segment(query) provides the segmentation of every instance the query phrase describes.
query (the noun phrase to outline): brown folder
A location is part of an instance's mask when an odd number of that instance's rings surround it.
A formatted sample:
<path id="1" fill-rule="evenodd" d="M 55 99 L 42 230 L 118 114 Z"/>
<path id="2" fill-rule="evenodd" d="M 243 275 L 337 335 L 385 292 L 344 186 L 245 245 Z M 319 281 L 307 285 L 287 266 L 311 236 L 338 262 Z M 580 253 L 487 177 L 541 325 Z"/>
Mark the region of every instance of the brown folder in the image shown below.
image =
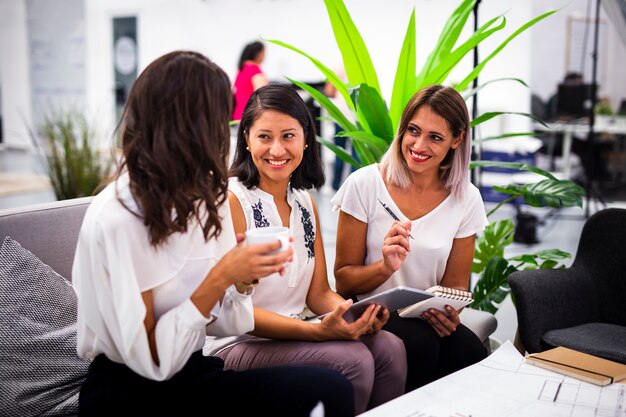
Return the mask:
<path id="1" fill-rule="evenodd" d="M 558 347 L 543 352 L 531 354 L 525 358 L 526 362 L 546 369 L 601 386 L 605 386 L 626 378 L 626 365 L 567 348 L 563 347 Z"/>

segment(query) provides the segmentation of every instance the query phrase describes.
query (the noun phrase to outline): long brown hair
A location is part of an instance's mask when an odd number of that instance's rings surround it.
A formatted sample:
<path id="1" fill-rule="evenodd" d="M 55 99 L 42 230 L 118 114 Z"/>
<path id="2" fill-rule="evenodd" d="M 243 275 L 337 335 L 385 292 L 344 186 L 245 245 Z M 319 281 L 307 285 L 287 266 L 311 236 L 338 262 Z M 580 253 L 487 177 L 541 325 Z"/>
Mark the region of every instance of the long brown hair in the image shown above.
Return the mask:
<path id="1" fill-rule="evenodd" d="M 189 51 L 175 51 L 158 58 L 145 69 L 134 83 L 122 116 L 120 127 L 123 158 L 119 173 L 126 168 L 130 178 L 130 190 L 141 210 L 141 215 L 149 232 L 150 243 L 154 246 L 164 243 L 169 236 L 178 232 L 186 232 L 190 221 L 195 218 L 201 223 L 205 240 L 219 235 L 222 229 L 218 211 L 219 206 L 225 202 L 227 189 L 227 166 L 230 132 L 229 125 L 232 103 L 232 96 L 229 78 L 221 68 L 200 53 Z"/>

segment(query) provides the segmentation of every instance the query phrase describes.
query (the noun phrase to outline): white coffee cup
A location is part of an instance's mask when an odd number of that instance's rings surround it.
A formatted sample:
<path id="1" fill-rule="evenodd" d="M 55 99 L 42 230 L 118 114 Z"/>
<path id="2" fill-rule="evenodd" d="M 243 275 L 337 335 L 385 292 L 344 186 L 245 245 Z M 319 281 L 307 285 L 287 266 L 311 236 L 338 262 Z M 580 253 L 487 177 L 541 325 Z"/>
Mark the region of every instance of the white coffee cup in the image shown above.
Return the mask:
<path id="1" fill-rule="evenodd" d="M 257 244 L 272 243 L 270 242 L 280 241 L 282 247 L 271 253 L 276 253 L 287 250 L 290 246 L 289 235 L 289 229 L 286 227 L 271 226 L 273 227 L 261 227 L 247 230 L 245 234 L 247 243 L 252 245 Z"/>

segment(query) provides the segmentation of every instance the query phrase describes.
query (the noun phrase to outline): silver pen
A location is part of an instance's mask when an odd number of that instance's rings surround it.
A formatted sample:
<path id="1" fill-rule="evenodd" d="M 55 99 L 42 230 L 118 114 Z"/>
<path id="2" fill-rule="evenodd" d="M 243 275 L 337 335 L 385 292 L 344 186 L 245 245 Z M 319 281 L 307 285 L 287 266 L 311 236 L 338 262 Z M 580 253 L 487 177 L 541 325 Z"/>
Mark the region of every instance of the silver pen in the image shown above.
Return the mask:
<path id="1" fill-rule="evenodd" d="M 394 220 L 399 221 L 401 221 L 400 220 L 394 212 L 384 203 L 379 199 L 378 200 L 385 210 Z M 412 239 L 414 239 L 412 235 L 409 232 L 409 237 Z"/>

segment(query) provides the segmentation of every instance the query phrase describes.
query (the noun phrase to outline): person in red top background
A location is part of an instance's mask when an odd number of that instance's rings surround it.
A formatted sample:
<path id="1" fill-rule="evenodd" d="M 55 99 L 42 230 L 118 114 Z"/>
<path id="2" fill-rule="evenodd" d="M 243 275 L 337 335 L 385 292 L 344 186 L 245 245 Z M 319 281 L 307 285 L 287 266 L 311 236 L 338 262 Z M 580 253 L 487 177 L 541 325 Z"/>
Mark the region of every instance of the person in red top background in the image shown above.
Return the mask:
<path id="1" fill-rule="evenodd" d="M 233 90 L 235 99 L 232 120 L 240 120 L 244 109 L 248 100 L 254 91 L 270 83 L 260 67 L 265 57 L 265 48 L 263 43 L 259 41 L 255 41 L 245 46 L 239 59 L 238 68 Z"/>

